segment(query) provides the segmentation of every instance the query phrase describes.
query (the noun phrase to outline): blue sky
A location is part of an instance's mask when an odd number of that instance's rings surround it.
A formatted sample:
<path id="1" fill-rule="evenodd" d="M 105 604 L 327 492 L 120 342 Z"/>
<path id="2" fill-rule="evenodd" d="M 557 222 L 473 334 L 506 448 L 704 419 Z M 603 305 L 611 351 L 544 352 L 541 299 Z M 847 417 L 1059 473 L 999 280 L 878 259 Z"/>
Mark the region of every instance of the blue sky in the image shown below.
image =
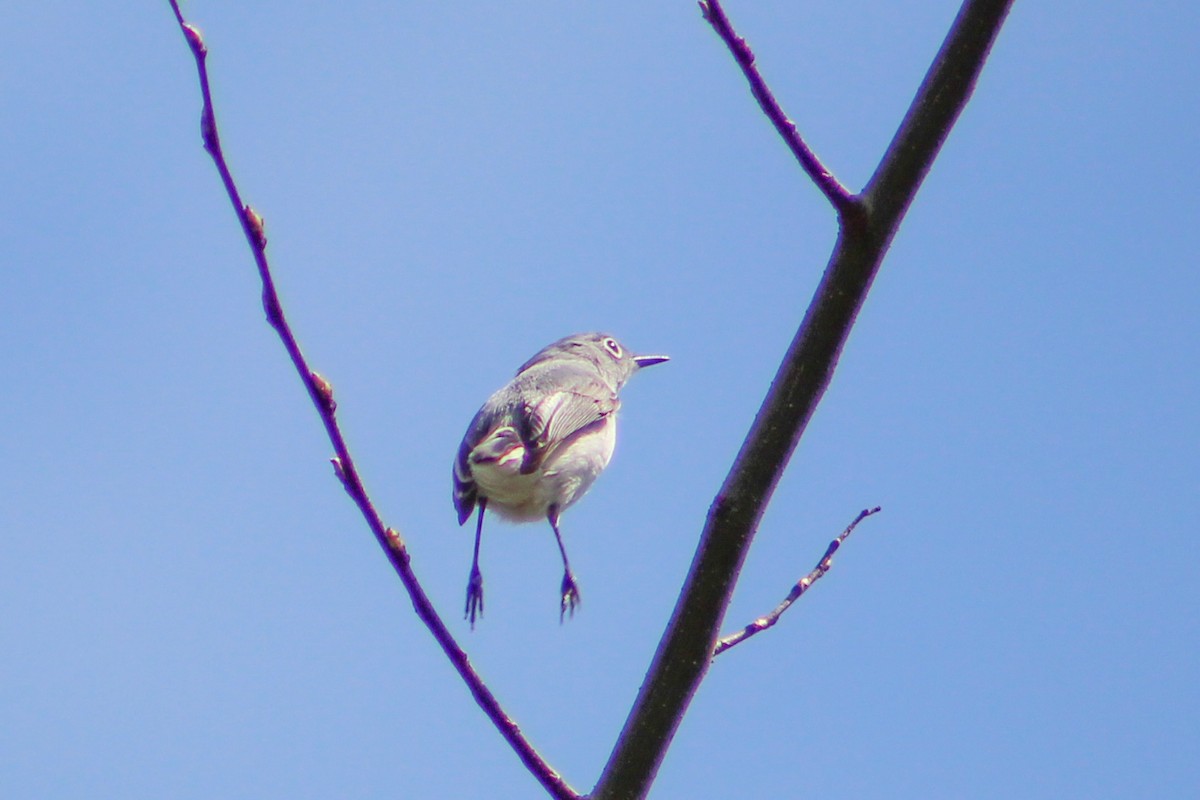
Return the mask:
<path id="1" fill-rule="evenodd" d="M 741 76 L 692 3 L 189 3 L 185 10 L 206 34 L 223 141 L 245 197 L 264 215 L 284 305 L 314 366 L 334 383 L 343 425 L 376 504 L 408 540 L 418 575 L 503 703 L 576 789 L 590 789 L 613 744 L 676 597 L 710 504 L 826 264 L 836 221 L 754 105 Z M 828 391 L 763 522 L 728 617 L 728 630 L 771 608 L 861 507 L 883 505 L 838 555 L 834 569 L 777 627 L 716 660 L 661 769 L 653 797 L 1182 797 L 1200 794 L 1200 592 L 1194 503 L 1200 495 L 1200 365 L 1197 118 L 1199 13 L 1193 4 L 1017 3 L 978 88 L 897 236 Z M 55 798 L 536 797 L 539 791 L 446 664 L 329 468 L 325 434 L 261 311 L 252 260 L 199 138 L 195 69 L 166 4 L 47 0 L 6 10 L 1 32 L 0 350 L 4 503 L 0 505 L 0 796 Z M 471 414 L 527 356 L 560 335 L 608 329 L 636 350 L 673 356 L 626 387 L 617 457 L 590 495 L 562 518 L 585 605 L 568 625 L 557 623 L 558 556 L 548 526 L 488 524 L 483 545 L 488 615 L 472 634 L 459 618 L 472 543 L 450 505 L 450 461 Z M 781 102 L 826 164 L 853 189 L 871 174 L 958 7 L 947 1 L 728 4 Z"/>

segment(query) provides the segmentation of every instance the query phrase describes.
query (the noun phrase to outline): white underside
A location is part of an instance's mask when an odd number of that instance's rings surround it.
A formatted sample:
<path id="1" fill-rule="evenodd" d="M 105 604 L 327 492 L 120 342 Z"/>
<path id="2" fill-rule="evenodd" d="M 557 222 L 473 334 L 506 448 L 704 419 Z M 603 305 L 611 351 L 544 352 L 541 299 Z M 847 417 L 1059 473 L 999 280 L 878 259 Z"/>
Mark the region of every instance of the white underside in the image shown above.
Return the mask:
<path id="1" fill-rule="evenodd" d="M 610 417 L 588 430 L 580 433 L 548 452 L 538 470 L 529 474 L 521 474 L 520 470 L 525 454 L 525 448 L 518 443 L 496 460 L 479 462 L 469 457 L 471 472 L 480 494 L 488 499 L 488 509 L 511 521 L 532 521 L 545 518 L 550 505 L 556 505 L 560 513 L 583 496 L 610 461 L 615 445 L 615 419 Z"/>

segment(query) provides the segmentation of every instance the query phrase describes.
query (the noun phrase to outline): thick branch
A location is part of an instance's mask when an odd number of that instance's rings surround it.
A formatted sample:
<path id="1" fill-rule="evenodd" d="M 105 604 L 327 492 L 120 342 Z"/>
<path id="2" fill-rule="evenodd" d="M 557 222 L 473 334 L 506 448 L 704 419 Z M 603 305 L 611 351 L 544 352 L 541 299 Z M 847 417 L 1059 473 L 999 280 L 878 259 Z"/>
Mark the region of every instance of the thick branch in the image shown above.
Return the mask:
<path id="1" fill-rule="evenodd" d="M 842 216 L 842 229 L 821 282 L 731 470 L 710 509 L 702 537 L 672 617 L 626 724 L 592 796 L 596 800 L 644 797 L 692 697 L 709 666 L 723 616 L 754 533 L 776 485 L 827 386 L 854 321 L 903 216 L 952 125 L 967 102 L 1012 0 L 966 0 L 906 117 L 862 198 L 866 211 L 862 219 Z"/>
<path id="2" fill-rule="evenodd" d="M 183 18 L 177 0 L 169 0 L 178 23 L 194 55 L 203 99 L 201 128 L 204 145 L 212 158 L 240 221 L 256 262 L 263 287 L 262 301 L 268 320 L 279 336 L 319 413 L 336 454 L 332 461 L 337 475 L 362 514 L 410 596 L 417 615 L 425 624 L 461 676 L 477 702 L 527 767 L 554 798 L 573 800 L 580 797 L 541 756 L 525 738 L 516 724 L 504 711 L 436 612 L 411 567 L 409 554 L 399 533 L 387 527 L 367 494 L 335 415 L 336 405 L 330 383 L 310 368 L 286 319 L 276 291 L 266 254 L 266 240 L 262 218 L 249 206 L 243 203 L 223 153 L 213 108 L 206 63 L 207 49 L 199 30 Z"/>

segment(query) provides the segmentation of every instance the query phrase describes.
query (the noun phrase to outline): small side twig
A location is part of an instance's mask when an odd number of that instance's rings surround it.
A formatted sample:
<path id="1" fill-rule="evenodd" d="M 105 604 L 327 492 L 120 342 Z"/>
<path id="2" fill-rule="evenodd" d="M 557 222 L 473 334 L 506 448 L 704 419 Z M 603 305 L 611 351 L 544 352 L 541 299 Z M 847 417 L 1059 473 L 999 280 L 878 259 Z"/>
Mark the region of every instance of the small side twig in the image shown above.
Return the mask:
<path id="1" fill-rule="evenodd" d="M 879 506 L 861 511 L 858 515 L 839 536 L 832 540 L 824 554 L 812 571 L 795 584 L 785 599 L 770 613 L 755 620 L 736 633 L 720 639 L 713 650 L 713 658 L 717 656 L 754 635 L 775 625 L 779 619 L 811 586 L 831 569 L 833 556 L 861 521 L 870 516 L 881 511 Z"/>
<path id="2" fill-rule="evenodd" d="M 184 19 L 177 0 L 168 0 L 195 59 L 203 100 L 201 129 L 204 147 L 211 156 L 241 224 L 257 265 L 262 284 L 262 302 L 268 320 L 279 336 L 319 413 L 336 454 L 331 460 L 338 478 L 359 509 L 408 593 L 418 616 L 430 631 L 464 681 L 475 700 L 530 771 L 550 794 L 559 800 L 579 800 L 579 796 L 532 746 L 486 685 L 433 607 L 411 567 L 409 554 L 401 536 L 394 528 L 387 527 L 366 491 L 336 417 L 336 404 L 331 383 L 310 367 L 286 318 L 277 294 L 266 253 L 267 241 L 263 218 L 242 200 L 223 153 L 214 112 L 206 63 L 207 49 L 200 31 Z"/>
<path id="3" fill-rule="evenodd" d="M 699 5 L 705 19 L 725 43 L 749 82 L 752 93 L 764 112 L 806 172 L 830 202 L 841 217 L 845 218 L 856 213 L 858 206 L 856 199 L 820 161 L 801 136 L 795 124 L 784 112 L 756 66 L 754 53 L 745 40 L 734 31 L 729 19 L 718 0 L 700 0 Z"/>

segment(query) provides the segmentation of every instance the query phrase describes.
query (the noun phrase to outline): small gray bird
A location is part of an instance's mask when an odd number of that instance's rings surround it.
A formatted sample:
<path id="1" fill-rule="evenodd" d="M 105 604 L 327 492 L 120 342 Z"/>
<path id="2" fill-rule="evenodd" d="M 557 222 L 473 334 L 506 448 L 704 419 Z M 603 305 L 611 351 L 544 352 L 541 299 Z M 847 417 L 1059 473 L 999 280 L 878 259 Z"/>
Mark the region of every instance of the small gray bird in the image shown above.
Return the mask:
<path id="1" fill-rule="evenodd" d="M 464 615 L 473 625 L 484 609 L 482 576 L 479 567 L 479 549 L 484 513 L 489 507 L 510 521 L 523 522 L 547 518 L 554 532 L 564 566 L 560 603 L 560 620 L 569 610 L 572 615 L 580 597 L 559 529 L 559 514 L 583 496 L 607 465 L 614 450 L 620 389 L 632 374 L 640 368 L 668 361 L 667 355 L 637 356 L 627 351 L 615 338 L 603 333 L 585 333 L 566 337 L 547 346 L 522 365 L 509 383 L 494 393 L 475 415 L 459 447 L 453 470 L 454 487 L 453 500 L 461 524 L 465 523 L 478 503 L 479 511 Z"/>

